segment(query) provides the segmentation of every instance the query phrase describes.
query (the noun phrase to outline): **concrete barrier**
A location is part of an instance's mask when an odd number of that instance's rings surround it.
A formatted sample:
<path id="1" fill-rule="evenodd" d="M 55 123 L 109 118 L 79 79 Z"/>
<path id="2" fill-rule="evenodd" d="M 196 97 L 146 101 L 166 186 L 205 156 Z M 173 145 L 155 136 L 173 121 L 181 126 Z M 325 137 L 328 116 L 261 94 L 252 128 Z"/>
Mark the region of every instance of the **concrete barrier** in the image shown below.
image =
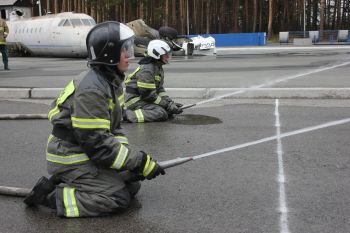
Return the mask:
<path id="1" fill-rule="evenodd" d="M 312 39 L 310 38 L 294 38 L 293 43 L 293 45 L 300 46 L 307 46 L 312 45 Z"/>
<path id="2" fill-rule="evenodd" d="M 337 35 L 338 42 L 347 42 L 348 38 L 348 30 L 338 30 L 338 37 Z"/>
<path id="3" fill-rule="evenodd" d="M 60 91 L 64 90 L 62 89 L 64 88 L 32 88 L 31 91 L 31 98 L 38 98 L 53 99 L 59 96 Z"/>
<path id="4" fill-rule="evenodd" d="M 221 97 L 224 95 L 228 95 L 224 98 L 234 99 L 247 98 L 285 98 L 326 99 L 350 99 L 350 88 L 259 88 L 255 89 L 249 88 L 167 88 L 166 91 L 170 97 L 182 99 L 208 99 L 216 97 Z M 55 99 L 63 88 L 32 88 L 34 89 L 26 88 L 0 88 L 0 98 L 5 99 Z"/>
<path id="5" fill-rule="evenodd" d="M 233 94 L 225 98 L 238 99 L 250 98 L 263 99 L 270 99 L 274 98 L 289 99 L 342 99 L 350 99 L 350 88 L 262 88 L 258 89 L 244 88 L 211 88 L 209 92 L 209 98 L 212 98 L 230 94 Z"/>
<path id="6" fill-rule="evenodd" d="M 279 42 L 280 44 L 284 43 L 288 43 L 289 37 L 289 32 L 279 32 Z"/>
<path id="7" fill-rule="evenodd" d="M 320 38 L 319 37 L 319 31 L 309 31 L 309 37 L 312 41 L 312 43 L 316 43 L 319 42 Z"/>
<path id="8" fill-rule="evenodd" d="M 26 98 L 30 98 L 30 88 L 0 88 L 0 98 L 8 98 L 12 99 L 16 98 L 19 99 Z"/>

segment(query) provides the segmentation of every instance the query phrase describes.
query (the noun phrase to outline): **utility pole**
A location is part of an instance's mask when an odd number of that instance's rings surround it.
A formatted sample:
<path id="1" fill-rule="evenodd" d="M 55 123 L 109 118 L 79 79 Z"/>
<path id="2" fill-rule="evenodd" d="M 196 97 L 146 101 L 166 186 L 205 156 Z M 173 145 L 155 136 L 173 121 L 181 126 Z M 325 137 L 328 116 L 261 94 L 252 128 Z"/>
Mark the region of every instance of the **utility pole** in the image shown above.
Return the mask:
<path id="1" fill-rule="evenodd" d="M 305 7 L 306 9 L 305 4 L 305 0 L 303 0 L 303 24 L 304 38 L 306 37 L 306 20 Z"/>
<path id="2" fill-rule="evenodd" d="M 124 0 L 123 7 L 123 22 L 126 23 L 126 5 L 125 0 Z"/>
<path id="3" fill-rule="evenodd" d="M 187 35 L 189 35 L 189 1 L 188 0 L 186 1 L 187 3 L 187 7 L 186 5 L 187 10 L 186 12 L 187 14 L 186 18 L 187 16 Z"/>

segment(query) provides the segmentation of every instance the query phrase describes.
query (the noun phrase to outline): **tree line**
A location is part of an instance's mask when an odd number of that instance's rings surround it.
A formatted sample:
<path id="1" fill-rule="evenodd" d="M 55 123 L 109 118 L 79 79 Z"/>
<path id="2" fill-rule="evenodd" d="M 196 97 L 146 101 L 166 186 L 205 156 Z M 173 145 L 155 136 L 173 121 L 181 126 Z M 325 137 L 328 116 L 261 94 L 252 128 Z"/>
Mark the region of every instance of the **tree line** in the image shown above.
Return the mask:
<path id="1" fill-rule="evenodd" d="M 315 31 L 349 29 L 350 25 L 350 0 L 41 0 L 42 11 L 56 13 L 68 11 L 74 11 L 80 13 L 85 13 L 93 17 L 97 22 L 101 22 L 109 20 L 114 20 L 126 23 L 140 18 L 144 20 L 146 24 L 156 29 L 162 26 L 169 26 L 178 30 L 179 34 L 212 34 L 250 32 L 267 32 L 269 37 L 281 31 Z M 38 16 L 38 7 L 33 7 L 34 14 Z M 36 1 L 32 0 L 33 6 Z"/>

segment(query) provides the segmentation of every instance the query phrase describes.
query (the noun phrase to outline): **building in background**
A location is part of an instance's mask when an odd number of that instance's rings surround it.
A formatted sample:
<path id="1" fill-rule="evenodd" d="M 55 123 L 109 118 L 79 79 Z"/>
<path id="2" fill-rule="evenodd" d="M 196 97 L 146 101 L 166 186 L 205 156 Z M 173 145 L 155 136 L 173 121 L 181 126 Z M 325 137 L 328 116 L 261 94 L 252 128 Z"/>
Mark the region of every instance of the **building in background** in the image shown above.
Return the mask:
<path id="1" fill-rule="evenodd" d="M 9 16 L 12 11 L 16 9 L 21 11 L 24 13 L 24 17 L 32 17 L 32 12 L 33 6 L 32 1 L 24 0 L 1 0 L 0 3 L 0 11 L 1 17 L 7 20 L 9 19 Z"/>

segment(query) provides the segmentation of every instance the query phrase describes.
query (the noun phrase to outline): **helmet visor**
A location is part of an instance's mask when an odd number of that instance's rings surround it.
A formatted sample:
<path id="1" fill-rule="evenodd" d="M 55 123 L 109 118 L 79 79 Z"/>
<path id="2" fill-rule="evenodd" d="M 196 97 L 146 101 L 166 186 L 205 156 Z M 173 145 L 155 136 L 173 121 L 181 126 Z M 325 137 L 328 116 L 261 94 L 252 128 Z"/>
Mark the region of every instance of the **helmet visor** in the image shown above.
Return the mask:
<path id="1" fill-rule="evenodd" d="M 135 58 L 134 55 L 134 38 L 131 38 L 127 40 L 122 44 L 121 50 L 123 53 L 123 50 L 126 54 L 128 58 L 128 59 L 132 59 Z"/>

